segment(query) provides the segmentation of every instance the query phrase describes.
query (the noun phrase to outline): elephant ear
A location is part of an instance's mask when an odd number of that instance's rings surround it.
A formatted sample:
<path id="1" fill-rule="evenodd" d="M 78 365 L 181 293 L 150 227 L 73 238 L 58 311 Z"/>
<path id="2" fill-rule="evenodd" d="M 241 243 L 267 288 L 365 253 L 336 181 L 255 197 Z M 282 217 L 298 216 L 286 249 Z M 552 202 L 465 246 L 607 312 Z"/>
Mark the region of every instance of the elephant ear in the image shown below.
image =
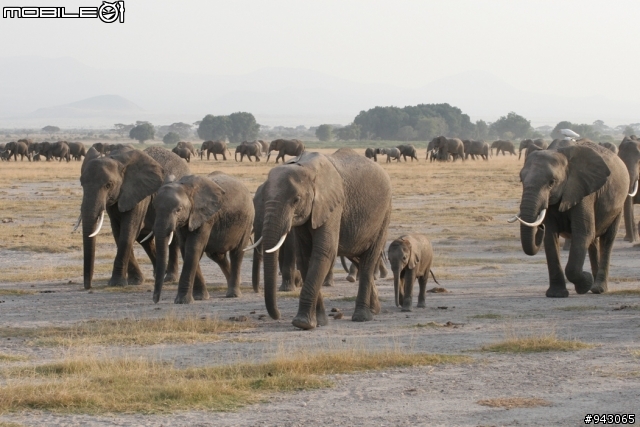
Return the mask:
<path id="1" fill-rule="evenodd" d="M 313 185 L 314 196 L 312 205 L 311 218 L 311 224 L 313 229 L 317 229 L 327 221 L 334 210 L 338 209 L 344 202 L 345 197 L 342 177 L 338 173 L 334 165 L 323 155 L 317 153 L 303 154 L 298 159 L 298 164 L 312 169 L 315 175 Z"/>
<path id="2" fill-rule="evenodd" d="M 123 179 L 118 200 L 118 208 L 120 212 L 125 212 L 133 209 L 136 205 L 147 197 L 157 192 L 163 182 L 163 169 L 158 162 L 142 151 L 136 150 L 130 150 L 128 151 L 119 151 L 110 157 L 119 162 L 123 165 Z"/>
<path id="3" fill-rule="evenodd" d="M 225 192 L 220 185 L 210 179 L 194 176 L 189 176 L 189 182 L 180 181 L 185 185 L 191 186 L 192 210 L 189 219 L 189 231 L 193 231 L 199 228 L 213 216 L 222 206 L 222 198 Z"/>
<path id="4" fill-rule="evenodd" d="M 405 240 L 406 245 L 409 250 L 409 254 L 407 262 L 407 267 L 412 270 L 416 268 L 420 261 L 416 243 L 413 239 Z"/>
<path id="5" fill-rule="evenodd" d="M 574 206 L 584 198 L 590 194 L 595 192 L 604 186 L 611 172 L 604 160 L 597 152 L 592 149 L 585 146 L 569 146 L 556 150 L 567 157 L 568 163 L 567 179 L 559 208 L 560 213 L 566 211 Z"/>

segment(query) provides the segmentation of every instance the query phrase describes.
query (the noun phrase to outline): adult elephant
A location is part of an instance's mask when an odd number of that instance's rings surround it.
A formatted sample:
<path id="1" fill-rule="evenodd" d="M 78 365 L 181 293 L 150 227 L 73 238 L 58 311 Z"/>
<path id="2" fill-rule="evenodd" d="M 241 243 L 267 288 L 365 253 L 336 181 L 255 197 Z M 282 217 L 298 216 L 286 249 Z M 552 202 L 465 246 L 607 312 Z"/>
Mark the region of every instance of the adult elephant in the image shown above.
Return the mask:
<path id="1" fill-rule="evenodd" d="M 176 147 L 188 149 L 187 150 L 192 154 L 190 155 L 196 157 L 197 155 L 196 150 L 194 146 L 191 142 L 185 141 L 179 141 L 176 146 Z"/>
<path id="2" fill-rule="evenodd" d="M 377 161 L 377 156 L 378 154 L 382 154 L 380 148 L 374 148 L 368 147 L 370 148 L 366 148 L 365 153 L 365 157 L 371 159 L 373 159 L 376 163 Z"/>
<path id="3" fill-rule="evenodd" d="M 514 142 L 503 140 L 495 140 L 491 145 L 491 150 L 496 149 L 496 157 L 501 151 L 504 157 L 508 151 L 511 155 L 515 155 L 515 147 L 513 143 Z"/>
<path id="4" fill-rule="evenodd" d="M 226 141 L 219 140 L 213 141 L 209 140 L 202 143 L 200 157 L 202 159 L 206 151 L 207 160 L 209 160 L 211 154 L 213 154 L 215 160 L 217 161 L 217 155 L 222 155 L 224 161 L 228 160 L 225 154 L 230 153 L 228 149 Z"/>
<path id="5" fill-rule="evenodd" d="M 305 151 L 305 147 L 303 143 L 299 140 L 295 139 L 289 140 L 282 139 L 272 140 L 269 145 L 268 150 L 267 162 L 268 162 L 272 151 L 277 151 L 276 164 L 281 157 L 284 163 L 285 160 L 285 155 L 294 156 L 299 156 Z"/>
<path id="6" fill-rule="evenodd" d="M 172 152 L 179 156 L 181 158 L 185 160 L 186 160 L 189 164 L 192 153 L 187 147 L 183 146 L 177 146 L 172 149 Z"/>
<path id="7" fill-rule="evenodd" d="M 438 150 L 438 160 L 448 160 L 448 156 L 451 155 L 453 158 L 454 163 L 457 158 L 461 158 L 464 162 L 464 145 L 462 141 L 458 138 L 447 138 L 443 136 L 440 136 L 433 139 L 433 148 Z"/>
<path id="8" fill-rule="evenodd" d="M 473 160 L 476 160 L 476 155 L 488 161 L 490 153 L 490 149 L 489 144 L 483 141 L 473 140 L 463 140 L 463 143 L 465 155 L 465 159 L 469 158 L 470 155 Z"/>
<path id="9" fill-rule="evenodd" d="M 567 297 L 568 293 L 559 255 L 559 236 L 571 237 L 571 246 L 564 274 L 575 285 L 576 293 L 583 294 L 590 290 L 594 293 L 606 292 L 611 252 L 629 187 L 629 176 L 623 162 L 612 152 L 588 141 L 581 141 L 572 146 L 551 150 L 542 150 L 531 153 L 526 159 L 520 174 L 523 190 L 519 212 L 510 222 L 520 221 L 521 244 L 526 255 L 536 255 L 543 239 L 549 274 L 550 285 L 546 293 L 546 297 Z M 581 271 L 588 251 L 592 272 Z"/>
<path id="10" fill-rule="evenodd" d="M 261 146 L 258 142 L 249 142 L 245 141 L 236 147 L 234 158 L 238 162 L 237 154 L 241 154 L 240 162 L 242 162 L 245 154 L 251 163 L 251 156 L 255 157 L 256 162 L 260 162 Z"/>
<path id="11" fill-rule="evenodd" d="M 619 148 L 618 155 L 625 165 L 630 179 L 630 185 L 624 207 L 624 211 L 625 241 L 635 242 L 639 241 L 638 226 L 635 221 L 634 212 L 634 204 L 640 204 L 640 193 L 638 190 L 638 183 L 640 168 L 640 141 L 634 136 L 629 137 L 625 137 L 620 144 Z"/>
<path id="12" fill-rule="evenodd" d="M 400 160 L 401 154 L 399 149 L 395 147 L 390 147 L 392 148 L 384 148 L 380 150 L 380 153 L 387 156 L 387 161 L 385 162 L 390 163 L 392 159 L 398 161 L 396 162 L 400 162 Z"/>
<path id="13" fill-rule="evenodd" d="M 101 231 L 105 210 L 110 219 L 112 232 L 117 246 L 117 251 L 114 261 L 112 274 L 109 282 L 110 286 L 138 285 L 144 282 L 144 277 L 133 254 L 133 241 L 139 241 L 155 266 L 155 246 L 153 240 L 149 239 L 152 235 L 155 212 L 151 204 L 151 196 L 155 194 L 166 177 L 173 175 L 177 179 L 190 174 L 187 164 L 176 155 L 163 148 L 157 147 L 148 147 L 144 152 L 127 147 L 114 150 L 107 156 L 101 158 L 95 147 L 89 150 L 82 165 L 80 179 L 83 190 L 83 198 L 81 208 L 81 219 L 83 224 L 84 284 L 85 289 L 91 288 L 95 257 L 95 236 Z M 177 239 L 171 246 L 169 266 L 165 281 L 173 281 L 177 278 L 179 245 Z"/>
<path id="14" fill-rule="evenodd" d="M 604 148 L 608 149 L 616 154 L 617 154 L 619 150 L 618 146 L 613 143 L 609 142 L 600 142 L 599 145 L 604 147 Z"/>
<path id="15" fill-rule="evenodd" d="M 209 298 L 204 278 L 199 265 L 201 257 L 205 254 L 219 265 L 227 281 L 227 297 L 239 297 L 241 293 L 240 286 L 241 282 L 240 270 L 244 254 L 243 250 L 250 238 L 254 212 L 252 201 L 249 191 L 238 179 L 219 172 L 214 172 L 206 178 L 193 175 L 185 176 L 176 181 L 168 180 L 159 190 L 153 201 L 156 214 L 153 228 L 157 250 L 156 275 L 153 300 L 156 304 L 160 300 L 164 274 L 166 269 L 168 248 L 174 234 L 178 234 L 183 260 L 183 266 L 180 276 L 177 295 L 174 302 L 178 304 L 191 303 L 194 299 L 201 300 Z"/>
<path id="16" fill-rule="evenodd" d="M 264 257 L 265 299 L 267 310 L 272 318 L 278 319 L 280 315 L 276 300 L 276 260 L 274 252 L 279 249 L 291 229 L 295 228 L 303 284 L 298 312 L 292 323 L 300 329 L 311 329 L 328 322 L 321 293 L 322 284 L 335 262 L 336 255 L 343 255 L 350 259 L 359 258 L 361 271 L 356 306 L 352 321 L 368 321 L 380 309 L 373 274 L 384 245 L 391 212 L 391 186 L 389 176 L 379 165 L 360 156 L 352 150 L 343 148 L 330 155 L 315 153 L 304 153 L 294 160 L 272 169 L 269 173 L 264 189 L 265 218 L 263 228 L 263 244 L 266 249 Z M 362 182 L 369 183 L 363 187 Z"/>
<path id="17" fill-rule="evenodd" d="M 25 155 L 30 162 L 32 157 L 29 154 L 29 149 L 27 145 L 22 139 L 18 141 L 11 141 L 5 145 L 5 149 L 8 153 L 8 161 L 13 155 L 14 161 L 17 161 L 18 154 L 21 158 L 23 162 Z"/>
<path id="18" fill-rule="evenodd" d="M 527 150 L 531 146 L 533 146 L 529 152 L 525 152 L 525 161 L 528 154 L 535 149 L 539 149 L 544 150 L 548 148 L 548 144 L 544 140 L 540 139 L 533 140 L 531 139 L 525 139 L 520 142 L 519 149 L 518 159 L 520 159 L 523 150 Z"/>
<path id="19" fill-rule="evenodd" d="M 399 145 L 395 147 L 400 151 L 400 155 L 404 157 L 405 163 L 408 155 L 411 159 L 412 162 L 415 158 L 415 160 L 418 161 L 416 149 L 414 145 L 410 144 L 405 144 L 407 145 Z"/>
<path id="20" fill-rule="evenodd" d="M 110 149 L 111 145 L 107 143 L 97 142 L 99 143 L 94 143 L 92 147 L 96 150 L 99 154 L 104 155 L 109 153 L 111 148 Z"/>
<path id="21" fill-rule="evenodd" d="M 340 258 L 343 269 L 348 273 L 346 280 L 352 283 L 359 279 L 359 264 L 357 259 L 353 260 L 356 261 L 351 263 L 350 267 L 348 267 L 344 256 L 341 256 Z M 386 278 L 388 274 L 388 271 L 386 267 L 386 256 L 384 250 L 374 271 L 374 279 L 377 279 L 379 273 L 379 278 Z"/>
<path id="22" fill-rule="evenodd" d="M 68 144 L 64 141 L 59 141 L 54 143 L 46 142 L 46 141 L 38 144 L 38 152 L 41 156 L 45 156 L 47 161 L 49 161 L 56 158 L 60 161 L 65 160 L 69 162 L 71 158 L 70 151 Z"/>
<path id="23" fill-rule="evenodd" d="M 76 160 L 81 161 L 82 157 L 86 156 L 86 149 L 83 143 L 79 142 L 67 142 L 69 149 L 70 156 Z"/>

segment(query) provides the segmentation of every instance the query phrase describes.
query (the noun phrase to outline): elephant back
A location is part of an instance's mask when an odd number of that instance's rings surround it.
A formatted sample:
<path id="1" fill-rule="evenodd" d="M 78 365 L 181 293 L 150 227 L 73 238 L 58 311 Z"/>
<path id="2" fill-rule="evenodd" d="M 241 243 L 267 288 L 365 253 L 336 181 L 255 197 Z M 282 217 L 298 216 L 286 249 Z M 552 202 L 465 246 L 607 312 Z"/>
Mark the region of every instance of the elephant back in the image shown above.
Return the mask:
<path id="1" fill-rule="evenodd" d="M 164 170 L 165 178 L 169 175 L 174 175 L 176 180 L 183 177 L 192 174 L 186 162 L 180 157 L 174 153 L 164 148 L 152 146 L 143 151 L 158 162 Z"/>

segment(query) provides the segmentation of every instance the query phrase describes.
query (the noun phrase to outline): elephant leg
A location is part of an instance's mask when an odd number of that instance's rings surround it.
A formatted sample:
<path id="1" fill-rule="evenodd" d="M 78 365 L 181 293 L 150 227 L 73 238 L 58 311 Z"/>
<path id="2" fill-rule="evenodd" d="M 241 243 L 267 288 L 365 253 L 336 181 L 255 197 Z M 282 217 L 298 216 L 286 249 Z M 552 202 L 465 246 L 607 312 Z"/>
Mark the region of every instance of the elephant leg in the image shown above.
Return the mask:
<path id="1" fill-rule="evenodd" d="M 349 282 L 354 283 L 356 282 L 359 271 L 358 270 L 358 265 L 354 262 L 352 262 L 351 266 L 350 266 L 348 275 L 345 279 Z"/>
<path id="2" fill-rule="evenodd" d="M 559 254 L 559 236 L 555 224 L 547 224 L 546 227 L 544 239 L 545 254 L 547 262 L 549 277 L 549 287 L 546 292 L 546 297 L 568 297 L 568 291 L 566 288 L 566 284 L 565 277 L 563 272 Z"/>
<path id="3" fill-rule="evenodd" d="M 419 289 L 418 303 L 417 306 L 419 308 L 426 308 L 426 290 L 429 271 L 428 269 L 426 273 L 424 276 L 418 277 Z"/>
<path id="4" fill-rule="evenodd" d="M 620 214 L 616 220 L 615 220 L 603 235 L 598 238 L 599 242 L 599 258 L 597 275 L 595 277 L 595 282 L 590 291 L 597 294 L 607 292 L 608 288 L 608 277 L 611 254 L 613 246 L 621 218 Z"/>
<path id="5" fill-rule="evenodd" d="M 132 285 L 136 286 L 144 283 L 144 276 L 140 268 L 136 258 L 132 246 L 131 248 L 127 270 L 127 285 Z"/>
<path id="6" fill-rule="evenodd" d="M 564 240 L 564 244 L 562 250 L 565 251 L 569 251 L 571 246 L 571 238 L 565 238 Z"/>
<path id="7" fill-rule="evenodd" d="M 323 282 L 323 286 L 330 287 L 334 285 L 333 265 L 332 265 Z"/>
<path id="8" fill-rule="evenodd" d="M 359 270 L 360 276 L 358 293 L 356 301 L 356 308 L 352 317 L 352 321 L 368 321 L 373 319 L 373 314 L 377 314 L 380 310 L 379 301 L 377 297 L 377 289 L 374 289 L 375 283 L 373 276 L 384 242 L 377 242 L 369 250 L 360 256 Z"/>
<path id="9" fill-rule="evenodd" d="M 155 276 L 156 254 L 155 241 L 154 239 L 150 239 L 140 244 L 142 246 L 150 260 L 153 266 L 154 272 L 154 278 Z M 138 238 L 140 239 L 140 240 L 146 236 L 142 236 Z"/>
<path id="10" fill-rule="evenodd" d="M 567 264 L 565 269 L 565 273 L 568 280 L 574 284 L 576 292 L 579 294 L 587 293 L 593 285 L 593 277 L 591 273 L 583 270 L 583 267 L 589 245 L 593 242 L 595 236 L 589 235 L 585 236 L 574 232 L 572 235 L 572 243 Z"/>
<path id="11" fill-rule="evenodd" d="M 380 258 L 378 266 L 379 275 L 382 280 L 388 276 L 388 271 L 385 264 L 384 260 L 381 258 Z"/>
<path id="12" fill-rule="evenodd" d="M 174 301 L 175 304 L 188 304 L 193 302 L 193 290 L 195 279 L 197 273 L 200 260 L 203 254 L 208 234 L 210 228 L 206 230 L 201 230 L 206 226 L 202 226 L 196 233 L 187 233 L 184 239 L 181 238 L 181 248 L 183 256 L 183 267 L 178 284 L 178 292 Z"/>
<path id="13" fill-rule="evenodd" d="M 412 311 L 412 294 L 413 284 L 415 280 L 415 269 L 411 269 L 407 268 L 405 271 L 404 284 L 404 298 L 402 308 L 402 312 L 408 312 Z"/>
<path id="14" fill-rule="evenodd" d="M 597 238 L 588 246 L 588 252 L 591 269 L 592 275 L 595 279 L 597 276 L 600 255 L 599 252 L 599 238 Z"/>
<path id="15" fill-rule="evenodd" d="M 244 255 L 243 248 L 247 245 L 243 238 L 243 244 L 236 248 L 229 251 L 230 269 L 230 276 L 228 282 L 228 288 L 226 296 L 228 298 L 241 297 L 241 267 Z"/>
<path id="16" fill-rule="evenodd" d="M 210 296 L 206 287 L 206 281 L 201 270 L 199 262 L 196 269 L 196 274 L 194 280 L 193 291 L 192 295 L 194 300 L 209 300 Z"/>
<path id="17" fill-rule="evenodd" d="M 278 257 L 280 268 L 282 275 L 282 282 L 279 291 L 291 291 L 295 290 L 295 278 L 296 264 L 295 266 L 296 250 L 295 237 L 294 233 L 289 233 L 278 252 Z"/>
<path id="18" fill-rule="evenodd" d="M 328 323 L 328 317 L 325 308 L 321 291 L 319 291 L 317 300 L 316 301 L 316 321 L 318 326 L 326 326 Z"/>
<path id="19" fill-rule="evenodd" d="M 179 242 L 180 236 L 176 236 L 169 247 L 169 257 L 168 261 L 167 270 L 164 278 L 164 282 L 167 283 L 171 282 L 172 283 L 178 281 L 179 275 L 179 266 L 180 244 Z"/>
<path id="20" fill-rule="evenodd" d="M 635 222 L 634 215 L 634 202 L 632 197 L 628 196 L 625 201 L 623 212 L 624 212 L 625 235 L 624 240 L 634 243 L 638 241 L 638 227 Z"/>
<path id="21" fill-rule="evenodd" d="M 140 222 L 136 219 L 145 215 L 140 215 L 146 208 L 148 204 L 148 200 L 140 203 L 130 211 L 121 215 L 119 223 L 112 229 L 117 246 L 117 251 L 113 266 L 112 275 L 108 286 L 127 286 L 127 276 L 125 272 L 129 272 L 129 262 L 133 255 L 133 243 L 138 234 L 140 227 Z M 137 277 L 132 277 L 133 282 L 144 282 L 144 277 L 138 267 L 134 271 Z M 113 206 L 108 208 L 117 210 L 117 205 Z M 109 218 L 116 216 L 116 213 Z"/>

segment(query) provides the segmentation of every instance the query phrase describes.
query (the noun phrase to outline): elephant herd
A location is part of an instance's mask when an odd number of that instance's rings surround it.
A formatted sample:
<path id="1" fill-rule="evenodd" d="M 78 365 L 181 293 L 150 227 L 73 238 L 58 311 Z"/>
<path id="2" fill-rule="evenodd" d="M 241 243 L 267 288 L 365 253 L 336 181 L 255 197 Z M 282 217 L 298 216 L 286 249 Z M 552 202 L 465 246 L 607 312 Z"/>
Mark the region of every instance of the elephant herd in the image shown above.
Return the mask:
<path id="1" fill-rule="evenodd" d="M 17 161 L 19 156 L 22 162 L 26 156 L 28 161 L 37 161 L 44 160 L 48 161 L 56 159 L 60 161 L 64 160 L 69 162 L 72 158 L 79 161 L 85 156 L 86 152 L 84 144 L 80 142 L 69 142 L 65 141 L 51 142 L 34 142 L 29 139 L 21 139 L 0 145 L 0 159 L 4 161 L 10 161 L 12 157 L 14 161 Z"/>
<path id="2" fill-rule="evenodd" d="M 276 162 L 277 164 L 281 158 L 284 162 L 285 155 L 294 156 L 298 156 L 305 151 L 305 147 L 302 141 L 295 139 L 290 140 L 278 139 L 268 143 L 264 140 L 244 141 L 235 148 L 234 158 L 238 162 L 238 153 L 240 156 L 240 162 L 242 162 L 245 156 L 251 163 L 255 159 L 256 163 L 260 161 L 262 155 L 267 155 L 267 163 L 273 151 L 277 151 Z M 222 160 L 227 160 L 226 154 L 231 155 L 226 141 L 220 140 L 213 141 L 209 140 L 202 143 L 201 147 L 198 151 L 201 161 L 206 153 L 207 161 L 213 154 L 214 160 L 218 160 L 218 155 L 222 155 Z M 190 144 L 193 150 L 192 144 L 179 142 L 174 152 L 188 161 L 187 157 L 188 153 L 184 155 L 175 151 L 181 144 Z M 192 150 L 192 154 L 195 155 L 196 151 Z"/>

